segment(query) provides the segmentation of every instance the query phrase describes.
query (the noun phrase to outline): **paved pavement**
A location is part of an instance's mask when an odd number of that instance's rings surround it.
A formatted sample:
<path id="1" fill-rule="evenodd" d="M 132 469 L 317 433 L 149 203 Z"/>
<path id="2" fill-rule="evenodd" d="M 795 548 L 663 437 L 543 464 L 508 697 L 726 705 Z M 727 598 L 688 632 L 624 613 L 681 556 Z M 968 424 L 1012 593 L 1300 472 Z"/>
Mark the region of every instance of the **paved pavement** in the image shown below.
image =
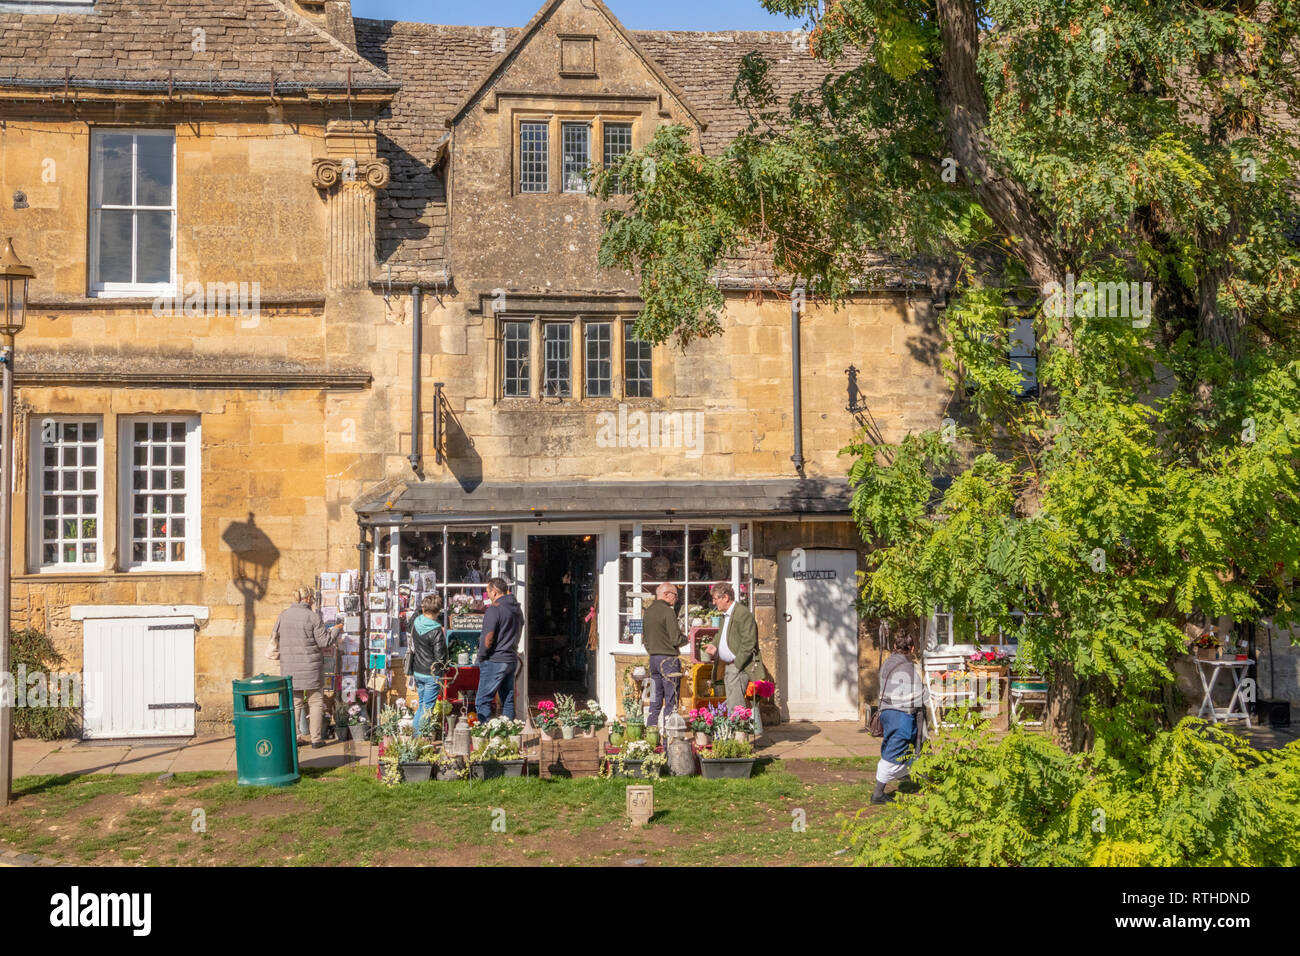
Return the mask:
<path id="1" fill-rule="evenodd" d="M 235 771 L 234 734 L 212 737 L 200 737 L 173 743 L 147 742 L 135 745 L 110 745 L 76 741 L 15 740 L 14 744 L 14 776 L 57 774 L 160 774 L 199 771 Z M 795 722 L 768 728 L 757 749 L 762 756 L 796 759 L 843 757 L 878 757 L 880 744 L 856 722 Z M 300 749 L 300 766 L 307 768 L 332 768 L 359 761 L 369 763 L 377 757 L 377 750 L 369 746 L 330 742 L 318 750 Z"/>
<path id="2" fill-rule="evenodd" d="M 234 734 L 212 737 L 200 737 L 174 743 L 149 742 L 135 745 L 106 745 L 77 741 L 56 741 L 18 740 L 14 742 L 14 775 L 18 777 L 39 774 L 160 774 L 199 771 L 235 771 Z M 788 759 L 879 757 L 881 743 L 855 721 L 836 722 L 791 722 L 767 728 L 757 747 L 760 756 Z M 377 757 L 376 747 L 331 741 L 317 751 L 306 747 L 300 751 L 300 765 L 304 768 L 333 768 L 360 761 L 370 765 Z M 1281 728 L 1240 729 L 1256 747 L 1276 748 L 1300 737 L 1300 725 Z"/>

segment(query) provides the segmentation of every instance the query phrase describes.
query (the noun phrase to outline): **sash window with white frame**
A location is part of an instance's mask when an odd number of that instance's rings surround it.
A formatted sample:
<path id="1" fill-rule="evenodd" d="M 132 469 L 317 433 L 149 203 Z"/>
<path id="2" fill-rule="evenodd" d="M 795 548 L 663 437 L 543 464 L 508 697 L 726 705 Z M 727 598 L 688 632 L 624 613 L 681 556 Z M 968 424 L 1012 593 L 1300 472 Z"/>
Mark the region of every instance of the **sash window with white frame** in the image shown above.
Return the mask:
<path id="1" fill-rule="evenodd" d="M 144 130 L 103 128 L 92 130 L 90 166 L 90 286 L 92 294 L 104 296 L 156 296 L 172 292 L 175 272 L 176 183 L 175 169 L 176 143 L 174 130 Z"/>
<path id="2" fill-rule="evenodd" d="M 78 570 L 103 568 L 102 512 L 103 442 L 102 424 L 100 418 L 73 418 L 62 416 L 47 416 L 32 420 L 32 471 L 39 489 L 32 501 L 33 550 L 40 570 Z"/>
<path id="3" fill-rule="evenodd" d="M 196 570 L 201 568 L 199 529 L 200 507 L 200 433 L 198 417 L 150 417 L 125 419 L 122 424 L 120 485 L 124 504 L 122 525 L 124 564 L 131 569 Z"/>

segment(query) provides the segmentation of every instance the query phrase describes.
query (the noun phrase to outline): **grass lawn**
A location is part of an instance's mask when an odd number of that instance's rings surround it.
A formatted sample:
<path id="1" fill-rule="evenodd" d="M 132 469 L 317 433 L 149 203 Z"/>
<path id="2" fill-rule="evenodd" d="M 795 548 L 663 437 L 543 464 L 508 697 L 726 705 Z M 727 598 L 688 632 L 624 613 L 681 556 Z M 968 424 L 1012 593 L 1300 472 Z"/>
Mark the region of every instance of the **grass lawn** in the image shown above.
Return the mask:
<path id="1" fill-rule="evenodd" d="M 618 864 L 633 857 L 664 864 L 845 865 L 851 861 L 840 832 L 843 820 L 867 804 L 875 759 L 774 761 L 759 765 L 750 781 L 706 781 L 699 778 L 667 778 L 654 783 L 656 815 L 647 830 L 633 830 L 625 818 L 625 781 L 601 779 L 432 782 L 387 788 L 375 780 L 372 770 L 353 768 L 306 772 L 300 784 L 286 789 L 238 787 L 233 773 L 187 773 L 161 783 L 153 775 L 24 777 L 15 782 L 15 803 L 0 812 L 0 841 L 22 851 L 77 864 L 296 865 Z"/>

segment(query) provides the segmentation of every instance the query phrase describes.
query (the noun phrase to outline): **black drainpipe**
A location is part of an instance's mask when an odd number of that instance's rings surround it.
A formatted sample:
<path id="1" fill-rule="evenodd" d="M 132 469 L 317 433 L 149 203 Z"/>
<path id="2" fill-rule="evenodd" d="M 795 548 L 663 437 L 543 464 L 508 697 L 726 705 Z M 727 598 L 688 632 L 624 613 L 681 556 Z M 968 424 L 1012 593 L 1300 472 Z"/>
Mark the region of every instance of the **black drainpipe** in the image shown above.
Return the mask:
<path id="1" fill-rule="evenodd" d="M 421 414 L 422 397 L 421 386 L 422 326 L 421 288 L 416 284 L 411 290 L 412 300 L 412 323 L 413 327 L 412 340 L 412 450 L 409 460 L 413 471 L 418 475 L 422 470 Z"/>
<path id="2" fill-rule="evenodd" d="M 794 453 L 791 459 L 799 476 L 804 477 L 805 459 L 803 455 L 801 380 L 801 358 L 800 347 L 801 333 L 801 303 L 804 294 L 802 288 L 793 288 L 791 298 L 792 371 L 794 432 Z"/>

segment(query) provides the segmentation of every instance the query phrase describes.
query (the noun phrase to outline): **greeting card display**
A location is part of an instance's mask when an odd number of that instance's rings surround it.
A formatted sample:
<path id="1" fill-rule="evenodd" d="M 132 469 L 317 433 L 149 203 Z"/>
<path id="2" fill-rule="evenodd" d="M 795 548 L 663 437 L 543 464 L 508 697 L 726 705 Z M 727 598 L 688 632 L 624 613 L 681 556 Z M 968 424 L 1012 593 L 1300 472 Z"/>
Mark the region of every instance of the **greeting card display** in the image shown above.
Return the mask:
<path id="1" fill-rule="evenodd" d="M 344 615 L 344 628 L 346 633 L 353 634 L 359 634 L 362 629 L 362 617 L 360 613 L 349 613 Z"/>
<path id="2" fill-rule="evenodd" d="M 374 612 L 386 612 L 388 609 L 388 596 L 386 592 L 372 592 L 367 595 L 367 610 Z"/>
<path id="3" fill-rule="evenodd" d="M 386 670 L 387 666 L 387 656 L 382 653 L 371 653 L 369 656 L 369 669 L 373 671 L 376 670 Z"/>
<path id="4" fill-rule="evenodd" d="M 371 615 L 370 627 L 374 631 L 387 631 L 390 625 L 388 613 L 382 612 L 376 612 Z"/>
<path id="5" fill-rule="evenodd" d="M 321 606 L 320 613 L 322 621 L 325 625 L 334 625 L 338 620 L 339 616 L 339 612 L 336 607 L 328 606 Z"/>
<path id="6" fill-rule="evenodd" d="M 320 575 L 320 589 L 323 591 L 335 591 L 339 590 L 340 582 L 340 574 L 336 572 L 325 572 Z"/>
<path id="7" fill-rule="evenodd" d="M 373 585 L 376 590 L 387 590 L 391 587 L 392 577 L 390 570 L 380 570 L 374 572 L 373 579 Z"/>
<path id="8" fill-rule="evenodd" d="M 346 702 L 351 703 L 355 700 L 357 688 L 358 680 L 354 673 L 342 677 L 340 683 L 342 697 Z"/>
<path id="9" fill-rule="evenodd" d="M 347 593 L 340 594 L 340 606 L 343 611 L 349 613 L 359 612 L 361 609 L 361 597 L 359 594 Z"/>
<path id="10" fill-rule="evenodd" d="M 320 606 L 322 609 L 326 607 L 337 608 L 339 592 L 335 590 L 322 589 L 320 593 Z"/>

